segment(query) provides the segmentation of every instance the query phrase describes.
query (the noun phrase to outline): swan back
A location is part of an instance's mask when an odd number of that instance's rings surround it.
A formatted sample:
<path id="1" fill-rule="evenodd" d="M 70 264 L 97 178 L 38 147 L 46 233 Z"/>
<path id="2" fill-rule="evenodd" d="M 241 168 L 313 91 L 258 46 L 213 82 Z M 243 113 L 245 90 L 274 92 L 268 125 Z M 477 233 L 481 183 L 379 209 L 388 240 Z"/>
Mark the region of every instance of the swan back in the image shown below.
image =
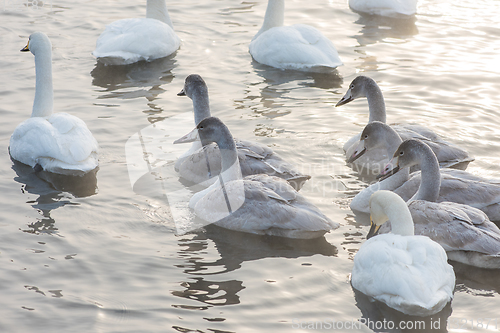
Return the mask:
<path id="1" fill-rule="evenodd" d="M 174 31 L 172 23 L 166 7 L 165 0 L 147 0 L 147 13 L 145 18 L 133 18 L 117 20 L 108 25 L 98 38 L 96 42 L 96 48 L 92 53 L 101 62 L 108 65 L 126 65 L 141 61 L 150 61 L 168 56 L 176 51 L 180 45 L 180 40 Z"/>
<path id="2" fill-rule="evenodd" d="M 349 6 L 353 11 L 365 13 L 372 15 L 390 16 L 405 15 L 409 16 L 415 14 L 417 10 L 417 0 L 349 0 Z"/>
<path id="3" fill-rule="evenodd" d="M 388 191 L 378 191 L 371 196 L 370 203 L 372 226 L 380 226 L 390 218 L 394 233 L 381 235 L 368 239 L 361 247 L 355 257 L 351 280 L 353 287 L 367 295 L 385 303 L 395 309 L 409 315 L 427 316 L 437 313 L 451 300 L 455 282 L 455 276 L 452 268 L 447 262 L 447 257 L 445 251 L 439 244 L 424 236 L 414 236 L 412 217 L 406 203 L 395 193 Z"/>
<path id="4" fill-rule="evenodd" d="M 342 65 L 339 55 L 332 42 L 314 27 L 302 24 L 297 24 L 290 26 L 284 26 L 284 0 L 269 0 L 265 16 L 264 22 L 261 28 L 253 38 L 249 46 L 249 51 L 255 61 L 270 66 L 277 68 L 313 72 L 330 72 L 335 68 Z"/>

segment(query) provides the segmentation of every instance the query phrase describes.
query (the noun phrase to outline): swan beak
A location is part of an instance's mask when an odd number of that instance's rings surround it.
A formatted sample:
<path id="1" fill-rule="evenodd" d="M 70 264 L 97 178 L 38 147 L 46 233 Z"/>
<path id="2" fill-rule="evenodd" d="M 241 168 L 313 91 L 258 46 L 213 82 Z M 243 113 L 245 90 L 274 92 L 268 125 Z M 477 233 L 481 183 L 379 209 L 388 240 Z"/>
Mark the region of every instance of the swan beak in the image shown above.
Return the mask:
<path id="1" fill-rule="evenodd" d="M 24 52 L 30 51 L 29 48 L 29 40 L 27 44 L 27 45 L 19 51 Z"/>
<path id="2" fill-rule="evenodd" d="M 372 237 L 377 235 L 381 226 L 374 223 L 373 222 L 371 215 L 370 218 L 371 226 L 366 238 L 369 239 Z"/>
<path id="3" fill-rule="evenodd" d="M 383 171 L 378 175 L 377 174 L 376 179 L 383 180 L 398 172 L 400 169 L 399 164 L 398 157 L 393 157 L 385 167 Z"/>
<path id="4" fill-rule="evenodd" d="M 336 107 L 338 107 L 348 103 L 354 100 L 352 96 L 351 90 L 349 89 L 346 93 L 341 99 L 335 106 Z"/>
<path id="5" fill-rule="evenodd" d="M 177 92 L 177 96 L 186 96 L 186 94 L 184 88 L 178 93 Z"/>
<path id="6" fill-rule="evenodd" d="M 364 146 L 364 140 L 360 140 L 358 145 L 356 149 L 349 159 L 348 158 L 347 163 L 352 163 L 360 157 L 367 151 L 365 147 Z"/>
<path id="7" fill-rule="evenodd" d="M 173 142 L 174 144 L 185 143 L 193 142 L 200 139 L 199 138 L 197 127 L 189 133 L 182 137 L 178 139 Z"/>

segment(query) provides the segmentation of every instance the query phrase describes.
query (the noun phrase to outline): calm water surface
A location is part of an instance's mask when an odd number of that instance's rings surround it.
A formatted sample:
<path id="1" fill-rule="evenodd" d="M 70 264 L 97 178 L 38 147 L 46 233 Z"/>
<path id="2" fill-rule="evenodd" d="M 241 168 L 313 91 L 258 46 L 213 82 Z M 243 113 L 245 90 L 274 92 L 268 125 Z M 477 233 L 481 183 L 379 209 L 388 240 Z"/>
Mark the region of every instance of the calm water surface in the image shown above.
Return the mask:
<path id="1" fill-rule="evenodd" d="M 420 1 L 417 15 L 411 20 L 362 17 L 349 9 L 346 0 L 287 1 L 286 22 L 313 24 L 334 42 L 344 63 L 334 74 L 318 75 L 279 71 L 252 62 L 247 45 L 262 23 L 266 1 L 167 1 L 171 17 L 183 45 L 173 57 L 147 64 L 140 64 L 112 70 L 98 65 L 91 55 L 96 39 L 106 24 L 118 19 L 145 16 L 145 2 L 55 0 L 29 7 L 16 0 L 4 2 L 0 12 L 0 117 L 0 181 L 2 209 L 0 220 L 0 332 L 277 332 L 310 331 L 308 321 L 395 320 L 416 320 L 399 315 L 354 293 L 348 281 L 354 255 L 363 242 L 368 228 L 366 216 L 355 217 L 347 206 L 354 195 L 368 184 L 345 165 L 341 145 L 367 123 L 367 104 L 363 99 L 339 108 L 334 107 L 356 74 L 363 73 L 378 81 L 386 98 L 389 122 L 413 122 L 423 124 L 472 152 L 477 159 L 467 169 L 480 176 L 500 178 L 500 79 L 500 1 L 457 0 Z M 179 235 L 164 196 L 148 186 L 163 180 L 164 189 L 179 188 L 178 179 L 157 173 L 132 188 L 127 167 L 126 143 L 129 138 L 155 122 L 192 117 L 190 99 L 177 96 L 187 75 L 192 73 L 203 75 L 209 87 L 213 115 L 220 116 L 237 136 L 266 144 L 313 177 L 301 192 L 342 227 L 314 242 L 261 237 L 208 227 L 203 231 Z M 12 164 L 7 151 L 9 138 L 17 124 L 30 116 L 34 93 L 35 73 L 33 55 L 19 52 L 33 31 L 44 31 L 52 39 L 55 110 L 72 113 L 85 121 L 100 144 L 100 169 L 97 174 L 97 187 L 77 188 L 53 181 L 54 186 L 35 176 L 29 168 Z M 478 318 L 500 318 L 500 273 L 456 265 L 457 282 L 454 301 L 442 313 L 427 321 L 426 333 L 438 322 L 442 332 L 497 332 L 500 323 L 478 326 Z M 352 332 L 398 331 L 358 325 Z"/>

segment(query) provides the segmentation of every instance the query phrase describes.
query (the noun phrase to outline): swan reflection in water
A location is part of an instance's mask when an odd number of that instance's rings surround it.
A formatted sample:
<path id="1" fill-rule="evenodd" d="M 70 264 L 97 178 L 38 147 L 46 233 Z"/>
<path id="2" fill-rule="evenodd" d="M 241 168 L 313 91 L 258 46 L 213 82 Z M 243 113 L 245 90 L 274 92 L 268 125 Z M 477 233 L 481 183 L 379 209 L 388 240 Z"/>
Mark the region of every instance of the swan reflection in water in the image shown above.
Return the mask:
<path id="1" fill-rule="evenodd" d="M 289 70 L 284 70 L 271 67 L 252 61 L 252 65 L 257 76 L 253 76 L 250 82 L 246 82 L 247 87 L 243 98 L 234 100 L 238 108 L 249 108 L 258 112 L 269 118 L 279 117 L 290 113 L 291 111 L 283 109 L 283 101 L 287 101 L 286 95 L 290 93 L 293 89 L 304 87 L 314 87 L 326 90 L 341 88 L 343 81 L 342 77 L 337 69 L 326 73 L 312 73 Z M 262 112 L 262 104 L 265 108 Z M 259 107 L 254 107 L 257 103 Z"/>
<path id="2" fill-rule="evenodd" d="M 13 160 L 12 169 L 16 172 L 17 176 L 13 179 L 21 185 L 21 192 L 38 195 L 38 199 L 26 201 L 43 216 L 36 221 L 28 224 L 28 229 L 23 229 L 24 232 L 39 234 L 40 233 L 54 233 L 58 230 L 55 225 L 55 221 L 50 215 L 50 211 L 66 205 L 76 205 L 70 199 L 81 197 L 87 197 L 97 193 L 97 180 L 96 175 L 98 168 L 82 176 L 67 176 L 43 171 L 35 173 L 33 169 L 29 166 Z"/>
<path id="3" fill-rule="evenodd" d="M 389 38 L 403 40 L 413 37 L 419 33 L 416 23 L 416 16 L 389 17 L 359 13 L 360 17 L 354 22 L 362 27 L 358 35 L 353 36 L 361 46 L 371 45 Z"/>
<path id="4" fill-rule="evenodd" d="M 246 288 L 243 281 L 232 279 L 224 280 L 224 274 L 240 269 L 244 262 L 276 257 L 283 258 L 291 258 L 308 257 L 319 254 L 326 256 L 337 256 L 338 250 L 323 237 L 310 240 L 293 239 L 281 237 L 256 235 L 222 228 L 212 224 L 205 227 L 203 231 L 182 236 L 179 240 L 179 245 L 182 249 L 178 251 L 178 256 L 183 259 L 186 263 L 176 266 L 183 270 L 188 278 L 180 284 L 181 289 L 172 291 L 172 295 L 203 303 L 199 305 L 192 305 L 192 303 L 182 303 L 173 306 L 180 308 L 189 309 L 205 309 L 212 306 L 221 306 L 241 303 L 237 293 Z M 221 257 L 210 260 L 206 255 L 207 249 L 213 245 Z"/>
<path id="5" fill-rule="evenodd" d="M 174 77 L 172 71 L 176 66 L 175 53 L 173 55 L 149 62 L 142 61 L 134 64 L 118 66 L 107 66 L 97 61 L 95 68 L 90 73 L 93 78 L 92 85 L 105 89 L 101 92 L 107 92 L 107 94 L 103 94 L 97 98 L 100 99 L 115 98 L 128 99 L 144 97 L 150 101 L 154 100 L 157 96 L 165 91 L 161 87 L 161 85 L 171 83 Z M 148 87 L 152 88 L 146 89 Z"/>
<path id="6" fill-rule="evenodd" d="M 394 333 L 405 332 L 419 333 L 436 332 L 448 332 L 447 327 L 447 319 L 451 316 L 452 310 L 451 303 L 449 303 L 439 312 L 433 315 L 427 317 L 413 316 L 404 314 L 396 310 L 391 308 L 382 302 L 374 300 L 353 288 L 354 295 L 356 306 L 360 309 L 361 313 L 360 323 L 366 326 L 374 332 Z"/>

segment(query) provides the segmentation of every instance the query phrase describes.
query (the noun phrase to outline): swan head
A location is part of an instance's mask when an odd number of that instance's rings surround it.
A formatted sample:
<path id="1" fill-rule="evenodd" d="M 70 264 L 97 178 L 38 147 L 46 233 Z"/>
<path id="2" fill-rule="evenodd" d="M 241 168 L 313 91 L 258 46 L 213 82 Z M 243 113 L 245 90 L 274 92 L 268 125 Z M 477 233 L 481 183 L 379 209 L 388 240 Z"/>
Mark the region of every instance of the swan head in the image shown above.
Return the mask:
<path id="1" fill-rule="evenodd" d="M 368 96 L 366 93 L 366 88 L 370 85 L 377 85 L 375 81 L 369 77 L 365 76 L 357 76 L 351 83 L 348 90 L 338 103 L 335 106 L 337 107 L 348 103 L 356 99 Z"/>
<path id="2" fill-rule="evenodd" d="M 186 77 L 184 86 L 182 90 L 176 95 L 181 96 L 186 96 L 192 99 L 195 94 L 201 94 L 208 95 L 208 91 L 207 86 L 205 82 L 201 76 L 197 74 L 190 74 L 190 75 Z"/>
<path id="3" fill-rule="evenodd" d="M 48 37 L 45 33 L 41 32 L 35 32 L 29 36 L 29 39 L 27 45 L 22 49 L 19 51 L 23 52 L 32 51 L 30 52 L 34 55 L 39 52 L 51 52 L 52 45 Z"/>
<path id="4" fill-rule="evenodd" d="M 234 140 L 228 128 L 219 118 L 215 117 L 209 117 L 204 119 L 197 125 L 195 129 L 186 135 L 179 139 L 173 142 L 175 143 L 173 144 L 192 142 L 198 139 L 200 139 L 203 146 L 207 145 L 214 142 L 218 145 L 220 149 L 236 149 L 235 146 Z"/>
<path id="5" fill-rule="evenodd" d="M 420 164 L 422 152 L 423 150 L 430 149 L 426 144 L 421 141 L 417 139 L 408 139 L 400 144 L 398 148 L 394 154 L 392 158 L 385 167 L 383 171 L 376 177 L 379 179 L 385 179 L 396 173 L 400 170 L 405 168 L 409 168 L 415 165 Z"/>
<path id="6" fill-rule="evenodd" d="M 356 160 L 362 156 L 368 151 L 378 148 L 385 147 L 386 139 L 386 132 L 393 131 L 389 126 L 384 123 L 378 121 L 374 121 L 365 126 L 361 134 L 359 143 L 357 147 L 353 153 L 349 158 L 347 162 L 352 163 Z"/>
<path id="7" fill-rule="evenodd" d="M 368 239 L 376 235 L 383 224 L 390 220 L 393 233 L 401 235 L 414 235 L 414 230 L 413 221 L 409 210 L 404 200 L 397 194 L 391 191 L 383 190 L 379 190 L 372 194 L 369 201 L 370 211 L 370 218 L 371 226 L 367 236 Z"/>

